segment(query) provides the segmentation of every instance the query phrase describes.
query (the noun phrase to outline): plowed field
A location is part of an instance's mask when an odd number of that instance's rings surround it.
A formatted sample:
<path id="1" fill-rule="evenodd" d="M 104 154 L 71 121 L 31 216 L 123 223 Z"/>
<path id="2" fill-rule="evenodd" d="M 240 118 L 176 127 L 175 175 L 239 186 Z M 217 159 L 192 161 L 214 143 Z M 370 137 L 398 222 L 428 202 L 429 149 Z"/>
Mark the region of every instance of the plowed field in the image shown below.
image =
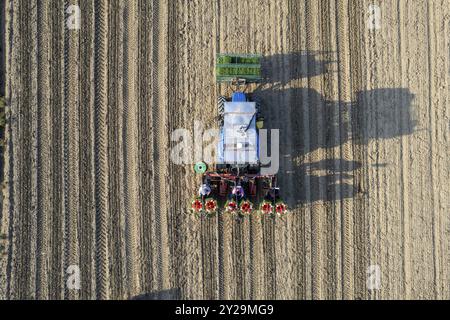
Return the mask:
<path id="1" fill-rule="evenodd" d="M 3 194 L 0 213 L 0 299 L 127 299 L 132 297 L 209 299 L 450 299 L 450 169 L 449 136 L 450 6 L 448 0 L 193 0 L 75 1 L 6 0 L 2 2 L 1 88 L 6 100 L 7 121 L 3 151 Z M 199 179 L 191 166 L 172 163 L 169 151 L 178 143 L 170 138 L 173 131 L 182 128 L 194 131 L 194 120 L 202 123 L 205 129 L 216 126 L 216 95 L 230 95 L 229 87 L 215 83 L 214 69 L 216 52 L 261 53 L 264 82 L 251 88 L 261 99 L 266 128 L 280 129 L 280 154 L 279 185 L 291 212 L 281 220 L 251 218 L 238 221 L 224 214 L 210 219 L 198 219 L 187 213 L 187 206 L 198 187 Z M 80 29 L 69 29 L 65 23 L 70 15 L 70 5 L 80 6 Z M 72 265 L 80 269 L 79 289 L 67 285 Z"/>

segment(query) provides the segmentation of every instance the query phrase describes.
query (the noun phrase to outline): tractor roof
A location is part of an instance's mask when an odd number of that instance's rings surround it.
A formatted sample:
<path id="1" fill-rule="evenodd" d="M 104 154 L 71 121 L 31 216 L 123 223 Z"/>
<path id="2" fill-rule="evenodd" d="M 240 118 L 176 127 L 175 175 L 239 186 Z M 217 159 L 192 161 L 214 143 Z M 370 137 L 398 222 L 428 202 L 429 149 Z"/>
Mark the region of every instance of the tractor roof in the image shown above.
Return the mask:
<path id="1" fill-rule="evenodd" d="M 219 145 L 219 162 L 223 163 L 238 164 L 256 164 L 258 161 L 258 140 L 256 128 L 256 106 L 255 102 L 226 102 L 224 106 L 224 123 L 221 134 L 221 139 Z"/>

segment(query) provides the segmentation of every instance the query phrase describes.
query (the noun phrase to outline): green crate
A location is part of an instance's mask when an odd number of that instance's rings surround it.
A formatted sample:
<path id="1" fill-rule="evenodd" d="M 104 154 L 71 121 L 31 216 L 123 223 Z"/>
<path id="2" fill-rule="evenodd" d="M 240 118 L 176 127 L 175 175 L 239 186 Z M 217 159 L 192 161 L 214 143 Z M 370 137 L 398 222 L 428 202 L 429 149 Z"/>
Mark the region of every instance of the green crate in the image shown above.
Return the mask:
<path id="1" fill-rule="evenodd" d="M 217 54 L 216 73 L 216 78 L 217 82 L 229 82 L 237 78 L 244 79 L 248 82 L 258 82 L 262 80 L 261 73 L 261 60 L 262 56 L 253 54 Z"/>

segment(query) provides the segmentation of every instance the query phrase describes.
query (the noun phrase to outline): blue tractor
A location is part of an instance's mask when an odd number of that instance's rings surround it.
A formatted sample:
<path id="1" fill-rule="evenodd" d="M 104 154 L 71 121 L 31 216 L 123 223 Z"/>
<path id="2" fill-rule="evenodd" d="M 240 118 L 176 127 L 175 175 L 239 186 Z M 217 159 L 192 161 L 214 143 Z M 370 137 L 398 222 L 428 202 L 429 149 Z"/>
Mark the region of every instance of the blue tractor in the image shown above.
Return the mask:
<path id="1" fill-rule="evenodd" d="M 227 83 L 233 88 L 231 99 L 219 95 L 217 107 L 220 136 L 217 148 L 217 160 L 214 169 L 209 171 L 206 164 L 202 162 L 196 164 L 194 170 L 202 176 L 202 182 L 193 205 L 194 211 L 205 212 L 205 207 L 212 208 L 215 202 L 217 210 L 220 202 L 225 202 L 225 211 L 231 204 L 240 213 L 250 213 L 254 211 L 280 215 L 285 213 L 287 207 L 280 199 L 280 194 L 275 175 L 262 175 L 259 153 L 259 130 L 263 128 L 264 120 L 260 113 L 261 104 L 258 99 L 254 99 L 251 94 L 245 93 L 250 84 L 262 81 L 261 74 L 261 56 L 244 54 L 217 54 L 216 77 L 218 83 Z M 260 210 L 255 210 L 252 205 L 259 203 Z M 242 212 L 244 207 L 248 209 L 250 205 L 248 212 Z M 212 212 L 215 210 L 206 210 Z"/>

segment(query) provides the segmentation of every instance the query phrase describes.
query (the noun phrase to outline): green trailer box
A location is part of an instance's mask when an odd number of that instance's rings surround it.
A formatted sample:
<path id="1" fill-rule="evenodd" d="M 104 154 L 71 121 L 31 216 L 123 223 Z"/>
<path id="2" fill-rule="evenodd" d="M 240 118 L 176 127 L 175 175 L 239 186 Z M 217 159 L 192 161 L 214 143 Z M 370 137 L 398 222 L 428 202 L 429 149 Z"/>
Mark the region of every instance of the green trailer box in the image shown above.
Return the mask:
<path id="1" fill-rule="evenodd" d="M 216 61 L 216 78 L 217 82 L 230 82 L 236 79 L 244 79 L 247 83 L 259 82 L 262 80 L 261 71 L 261 60 L 262 56 L 255 54 L 217 54 Z"/>

